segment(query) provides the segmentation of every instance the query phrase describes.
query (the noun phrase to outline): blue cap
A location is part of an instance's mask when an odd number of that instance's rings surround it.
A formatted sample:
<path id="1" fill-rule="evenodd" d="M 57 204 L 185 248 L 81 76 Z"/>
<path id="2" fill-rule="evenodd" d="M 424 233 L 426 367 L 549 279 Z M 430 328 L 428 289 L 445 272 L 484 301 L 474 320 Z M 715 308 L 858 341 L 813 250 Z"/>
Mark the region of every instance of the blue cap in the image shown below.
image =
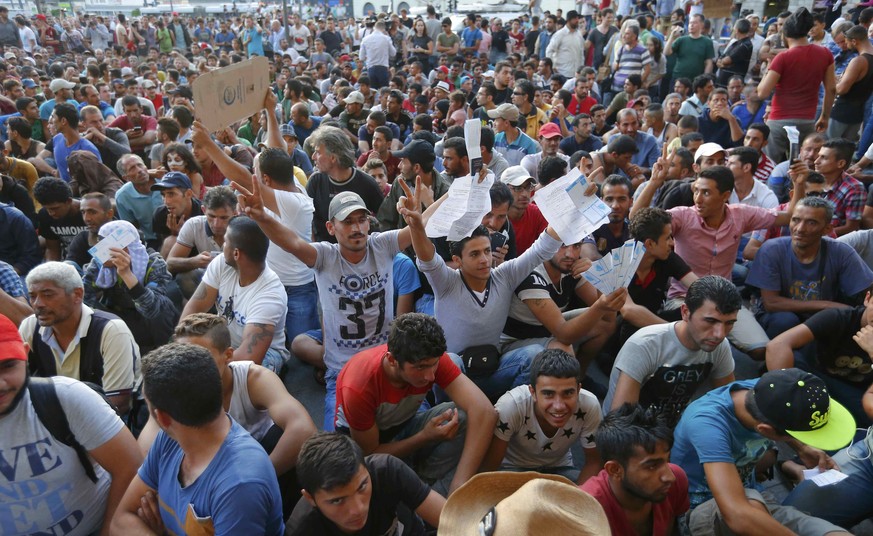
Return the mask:
<path id="1" fill-rule="evenodd" d="M 178 188 L 182 190 L 187 190 L 192 189 L 192 184 L 189 178 L 184 174 L 180 172 L 171 172 L 166 173 L 158 182 L 151 186 L 151 191 L 166 190 L 164 189 Z"/>
<path id="2" fill-rule="evenodd" d="M 462 85 L 472 79 L 468 76 L 462 76 L 459 81 L 459 85 Z"/>
<path id="3" fill-rule="evenodd" d="M 29 78 L 26 78 L 22 80 L 22 84 L 24 87 L 29 89 L 38 87 L 38 84 L 35 83 L 35 81 Z"/>

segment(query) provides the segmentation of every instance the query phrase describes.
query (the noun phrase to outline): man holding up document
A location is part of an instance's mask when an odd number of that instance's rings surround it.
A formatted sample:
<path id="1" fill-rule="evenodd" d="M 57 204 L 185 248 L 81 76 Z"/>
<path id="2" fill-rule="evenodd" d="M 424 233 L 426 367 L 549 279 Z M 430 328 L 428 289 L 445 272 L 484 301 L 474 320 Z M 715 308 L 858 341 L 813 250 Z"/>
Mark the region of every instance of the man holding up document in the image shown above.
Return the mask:
<path id="1" fill-rule="evenodd" d="M 744 233 L 774 225 L 787 225 L 797 201 L 805 196 L 805 180 L 810 170 L 803 162 L 792 165 L 790 173 L 795 185 L 795 196 L 785 212 L 739 204 L 727 204 L 735 187 L 733 173 L 725 166 L 715 166 L 701 171 L 693 185 L 694 207 L 675 207 L 670 210 L 676 252 L 692 269 L 698 276 L 717 275 L 730 279 L 739 244 L 739 237 Z M 736 324 L 729 336 L 731 343 L 754 359 L 763 360 L 769 338 L 748 309 L 743 308 L 739 311 Z M 652 178 L 643 188 L 631 210 L 631 218 L 644 207 L 650 206 L 653 194 L 666 180 L 668 164 L 667 159 L 662 157 L 653 168 Z M 674 282 L 668 294 L 666 309 L 677 309 L 684 301 L 686 288 L 681 282 Z"/>

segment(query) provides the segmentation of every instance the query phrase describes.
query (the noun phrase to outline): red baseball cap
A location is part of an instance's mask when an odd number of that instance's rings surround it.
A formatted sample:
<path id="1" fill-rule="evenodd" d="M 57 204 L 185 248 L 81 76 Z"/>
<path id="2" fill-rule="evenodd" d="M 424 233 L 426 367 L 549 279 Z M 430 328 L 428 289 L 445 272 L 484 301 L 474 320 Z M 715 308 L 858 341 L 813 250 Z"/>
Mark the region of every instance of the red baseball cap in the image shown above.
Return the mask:
<path id="1" fill-rule="evenodd" d="M 5 315 L 0 315 L 0 361 L 9 360 L 13 359 L 18 360 L 27 361 L 27 351 L 16 326 Z"/>
<path id="2" fill-rule="evenodd" d="M 539 133 L 539 136 L 545 138 L 559 137 L 563 137 L 560 127 L 556 124 L 552 122 L 549 122 L 541 126 Z"/>

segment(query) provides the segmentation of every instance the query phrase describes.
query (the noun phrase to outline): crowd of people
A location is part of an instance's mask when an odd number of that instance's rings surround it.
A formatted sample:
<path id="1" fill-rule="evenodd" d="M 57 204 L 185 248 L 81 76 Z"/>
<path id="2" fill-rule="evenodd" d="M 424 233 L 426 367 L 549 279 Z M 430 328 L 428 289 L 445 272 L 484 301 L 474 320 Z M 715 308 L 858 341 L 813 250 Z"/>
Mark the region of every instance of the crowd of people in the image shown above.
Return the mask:
<path id="1" fill-rule="evenodd" d="M 324 11 L 310 19 L 268 8 L 249 14 L 97 16 L 86 13 L 13 17 L 0 5 L 0 392 L 0 534 L 587 534 L 846 534 L 873 513 L 873 188 L 873 7 L 836 4 L 823 12 L 801 8 L 766 19 L 752 12 L 708 19 L 704 0 L 580 1 L 578 10 L 547 12 L 534 0 L 525 14 L 497 18 L 465 13 L 462 27 L 435 10 L 344 19 Z M 269 58 L 271 80 L 259 112 L 211 133 L 193 90 L 198 76 L 257 56 Z M 577 243 L 565 243 L 540 210 L 537 192 L 572 172 L 581 173 L 609 210 L 608 221 Z M 455 241 L 426 230 L 457 179 L 467 190 L 489 183 L 490 208 L 470 235 Z M 604 295 L 585 277 L 593 264 L 630 241 L 645 246 L 629 285 Z M 324 389 L 324 411 L 302 405 L 289 371 L 307 370 Z M 821 487 L 803 470 L 839 468 L 848 478 Z M 762 490 L 762 483 L 776 477 L 792 483 L 784 501 Z M 471 125 L 480 128 L 478 149 L 464 133 Z"/>

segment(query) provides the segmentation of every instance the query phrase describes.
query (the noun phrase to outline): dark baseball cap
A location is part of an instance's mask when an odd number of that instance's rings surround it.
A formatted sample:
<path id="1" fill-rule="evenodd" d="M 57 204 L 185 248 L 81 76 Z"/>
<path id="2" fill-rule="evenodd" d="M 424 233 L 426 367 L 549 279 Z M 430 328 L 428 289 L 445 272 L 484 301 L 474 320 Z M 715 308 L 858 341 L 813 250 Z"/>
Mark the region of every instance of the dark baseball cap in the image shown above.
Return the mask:
<path id="1" fill-rule="evenodd" d="M 166 174 L 149 189 L 152 191 L 157 191 L 175 188 L 186 190 L 192 189 L 192 184 L 189 178 L 184 174 L 180 172 L 175 172 L 171 171 Z"/>
<path id="2" fill-rule="evenodd" d="M 172 95 L 181 96 L 189 99 L 193 99 L 193 94 L 191 88 L 187 86 L 179 86 L 167 92 Z"/>
<path id="3" fill-rule="evenodd" d="M 434 146 L 426 141 L 419 139 L 411 140 L 401 151 L 392 151 L 391 154 L 396 157 L 401 159 L 406 158 L 413 164 L 420 164 L 428 162 L 433 163 L 435 158 Z"/>
<path id="4" fill-rule="evenodd" d="M 852 441 L 856 430 L 855 420 L 846 408 L 835 400 L 831 399 L 824 381 L 812 374 L 796 368 L 790 368 L 766 372 L 758 381 L 752 391 L 757 408 L 771 424 L 807 445 L 829 451 L 840 449 Z"/>

